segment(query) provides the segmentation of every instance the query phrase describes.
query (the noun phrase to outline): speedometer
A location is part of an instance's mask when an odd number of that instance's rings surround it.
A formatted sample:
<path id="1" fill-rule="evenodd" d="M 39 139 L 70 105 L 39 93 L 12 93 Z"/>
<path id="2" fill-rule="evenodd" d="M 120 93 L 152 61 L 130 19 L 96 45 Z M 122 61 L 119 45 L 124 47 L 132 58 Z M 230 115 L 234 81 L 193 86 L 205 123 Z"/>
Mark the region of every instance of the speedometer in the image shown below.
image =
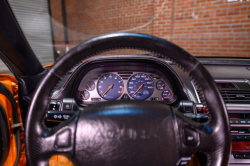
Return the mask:
<path id="1" fill-rule="evenodd" d="M 135 99 L 139 100 L 143 100 L 149 98 L 152 94 L 154 90 L 154 85 L 153 81 L 149 76 L 145 74 L 139 73 L 140 74 L 135 74 L 135 75 L 131 77 L 128 83 L 128 91 L 129 95 Z"/>
<path id="2" fill-rule="evenodd" d="M 104 74 L 99 80 L 97 84 L 97 90 L 100 96 L 105 99 L 108 100 L 114 100 L 120 97 L 123 92 L 124 88 L 124 85 L 122 80 L 118 75 L 114 74 Z"/>

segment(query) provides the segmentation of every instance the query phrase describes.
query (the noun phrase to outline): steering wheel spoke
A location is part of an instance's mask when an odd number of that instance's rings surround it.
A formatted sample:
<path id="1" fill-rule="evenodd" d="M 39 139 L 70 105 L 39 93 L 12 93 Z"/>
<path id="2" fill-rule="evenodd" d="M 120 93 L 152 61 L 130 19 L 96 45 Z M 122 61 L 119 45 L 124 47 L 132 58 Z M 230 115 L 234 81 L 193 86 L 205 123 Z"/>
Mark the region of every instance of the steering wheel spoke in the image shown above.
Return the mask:
<path id="1" fill-rule="evenodd" d="M 206 154 L 209 162 L 211 162 L 211 156 L 213 156 L 213 158 L 218 158 L 218 161 L 221 156 L 217 156 L 213 153 L 216 151 L 220 151 L 220 147 L 218 146 L 214 146 L 218 140 L 221 136 L 221 134 L 218 129 L 219 128 L 211 128 L 211 123 L 213 122 L 209 121 L 208 123 L 200 123 L 196 122 L 189 118 L 185 116 L 180 112 L 176 109 L 172 108 L 173 111 L 176 116 L 177 120 L 177 124 L 179 129 L 180 143 L 180 151 L 181 157 L 184 156 L 190 156 L 196 152 L 200 152 Z"/>
<path id="2" fill-rule="evenodd" d="M 72 158 L 74 153 L 75 132 L 76 124 L 78 117 L 78 112 L 71 117 L 71 118 L 66 121 L 63 122 L 56 127 L 52 129 L 47 129 L 40 126 L 36 128 L 41 132 L 37 133 L 33 133 L 32 140 L 33 143 L 29 145 L 31 146 L 35 146 L 38 151 L 38 153 L 33 153 L 33 159 L 35 159 L 31 162 L 35 165 L 47 165 L 48 162 L 50 158 L 54 155 L 58 154 L 63 155 L 69 158 Z"/>

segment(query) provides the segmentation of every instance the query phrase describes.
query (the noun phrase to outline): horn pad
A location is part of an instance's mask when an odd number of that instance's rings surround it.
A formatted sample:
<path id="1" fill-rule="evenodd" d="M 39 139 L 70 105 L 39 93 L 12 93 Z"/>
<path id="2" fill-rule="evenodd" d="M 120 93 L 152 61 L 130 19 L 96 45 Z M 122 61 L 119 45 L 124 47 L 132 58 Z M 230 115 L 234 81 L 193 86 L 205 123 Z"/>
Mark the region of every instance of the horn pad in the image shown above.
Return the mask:
<path id="1" fill-rule="evenodd" d="M 178 141 L 179 140 L 177 131 L 177 123 L 169 106 L 160 103 L 140 101 L 111 101 L 91 106 L 80 112 L 77 126 L 75 152 L 78 152 L 74 159 L 74 163 L 81 165 L 100 165 L 104 166 L 109 165 L 135 165 L 175 165 L 180 157 L 178 152 L 179 148 Z"/>

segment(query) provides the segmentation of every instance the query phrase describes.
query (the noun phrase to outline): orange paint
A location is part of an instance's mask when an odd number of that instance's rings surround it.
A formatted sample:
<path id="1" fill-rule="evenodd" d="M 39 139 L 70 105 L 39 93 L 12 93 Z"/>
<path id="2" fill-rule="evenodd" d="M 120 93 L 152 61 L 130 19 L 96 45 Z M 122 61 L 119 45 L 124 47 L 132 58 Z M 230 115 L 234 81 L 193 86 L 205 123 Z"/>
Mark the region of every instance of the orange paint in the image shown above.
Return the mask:
<path id="1" fill-rule="evenodd" d="M 45 68 L 50 67 L 55 63 L 52 63 L 50 64 L 42 67 Z"/>
<path id="2" fill-rule="evenodd" d="M 56 155 L 52 157 L 49 162 L 49 166 L 73 166 L 73 164 L 67 157 L 60 155 Z"/>
<path id="3" fill-rule="evenodd" d="M 9 154 L 4 164 L 4 166 L 13 166 L 15 162 L 17 156 L 16 145 L 15 137 L 13 129 L 10 129 L 10 127 L 13 123 L 13 119 L 12 106 L 9 100 L 2 94 L 0 94 L 0 102 L 5 110 L 6 111 L 6 115 L 9 123 L 10 143 L 10 149 Z M 17 104 L 17 110 L 20 123 L 22 123 L 20 108 L 18 102 L 18 83 L 15 77 L 8 75 L 4 74 L 0 74 L 0 82 L 6 86 L 10 91 L 13 95 L 16 100 Z M 21 153 L 20 160 L 18 166 L 25 166 L 26 164 L 26 160 L 24 144 L 24 132 L 22 131 L 20 131 L 21 147 Z"/>

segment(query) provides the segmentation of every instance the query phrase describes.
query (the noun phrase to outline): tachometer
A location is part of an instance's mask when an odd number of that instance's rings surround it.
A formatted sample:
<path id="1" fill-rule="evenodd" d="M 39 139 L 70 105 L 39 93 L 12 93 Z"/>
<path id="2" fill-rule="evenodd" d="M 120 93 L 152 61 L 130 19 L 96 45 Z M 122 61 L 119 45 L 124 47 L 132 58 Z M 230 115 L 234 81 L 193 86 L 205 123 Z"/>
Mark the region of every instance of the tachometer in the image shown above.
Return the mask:
<path id="1" fill-rule="evenodd" d="M 108 100 L 113 100 L 119 98 L 123 92 L 124 88 L 124 85 L 122 80 L 118 75 L 114 74 L 104 74 L 98 81 L 97 86 L 97 90 L 100 96 L 105 99 Z"/>
<path id="2" fill-rule="evenodd" d="M 135 75 L 131 77 L 128 83 L 128 91 L 129 95 L 135 99 L 139 100 L 143 100 L 149 98 L 152 94 L 154 90 L 154 85 L 153 81 L 149 76 L 145 74 L 139 73 L 140 74 L 135 74 Z"/>

